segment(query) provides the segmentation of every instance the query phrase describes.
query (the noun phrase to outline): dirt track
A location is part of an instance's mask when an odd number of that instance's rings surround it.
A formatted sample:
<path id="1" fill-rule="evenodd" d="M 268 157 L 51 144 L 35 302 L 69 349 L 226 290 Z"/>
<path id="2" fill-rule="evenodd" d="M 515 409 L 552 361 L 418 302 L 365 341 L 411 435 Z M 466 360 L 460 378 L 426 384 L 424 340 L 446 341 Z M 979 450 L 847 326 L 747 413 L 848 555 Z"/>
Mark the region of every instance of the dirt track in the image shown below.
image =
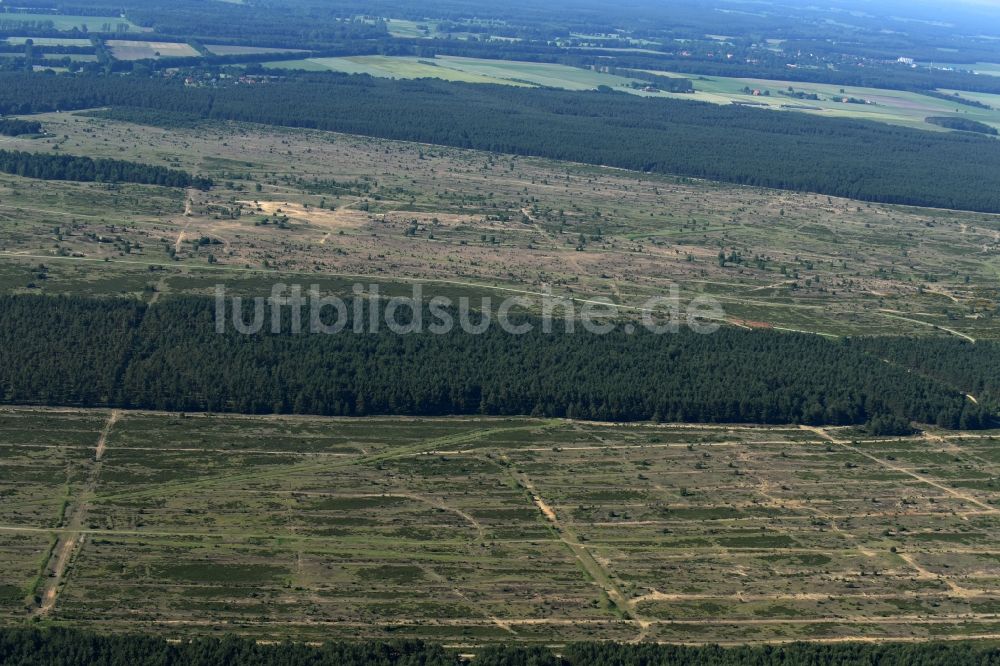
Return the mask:
<path id="1" fill-rule="evenodd" d="M 41 617 L 50 614 L 56 605 L 61 588 L 65 582 L 68 569 L 76 553 L 86 540 L 86 534 L 83 529 L 89 502 L 96 488 L 100 475 L 103 457 L 106 451 L 108 438 L 114 426 L 122 416 L 120 410 L 112 410 L 100 434 L 95 447 L 94 462 L 87 480 L 78 497 L 75 505 L 69 509 L 69 521 L 64 530 L 59 533 L 48 564 L 46 568 L 48 575 L 40 595 L 40 603 L 32 612 L 33 617 Z"/>

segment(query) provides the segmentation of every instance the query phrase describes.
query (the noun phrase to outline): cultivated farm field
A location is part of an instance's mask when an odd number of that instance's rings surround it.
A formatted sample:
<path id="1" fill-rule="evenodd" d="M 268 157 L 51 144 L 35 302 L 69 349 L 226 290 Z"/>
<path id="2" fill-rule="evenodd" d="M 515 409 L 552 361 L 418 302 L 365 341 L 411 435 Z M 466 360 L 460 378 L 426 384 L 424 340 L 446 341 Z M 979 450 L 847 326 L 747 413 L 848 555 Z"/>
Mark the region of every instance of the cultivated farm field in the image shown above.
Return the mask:
<path id="1" fill-rule="evenodd" d="M 437 78 L 442 80 L 522 86 L 540 86 L 574 90 L 592 90 L 602 85 L 630 92 L 631 79 L 601 72 L 552 63 L 538 63 L 445 56 L 429 58 L 394 56 L 351 56 L 328 58 L 310 58 L 302 60 L 276 61 L 264 64 L 275 69 L 302 69 L 312 71 L 335 71 L 354 74 L 365 74 L 387 78 Z"/>
<path id="2" fill-rule="evenodd" d="M 79 38 L 45 37 L 9 37 L 4 40 L 10 44 L 25 44 L 29 39 L 37 46 L 61 46 L 84 47 L 91 47 L 92 45 L 89 39 Z"/>
<path id="3" fill-rule="evenodd" d="M 848 429 L 675 425 L 622 425 L 517 418 L 359 419 L 229 416 L 10 408 L 1 411 L 0 554 L 6 563 L 0 584 L 0 615 L 10 620 L 34 616 L 64 624 L 188 635 L 219 627 L 262 638 L 422 637 L 464 646 L 509 640 L 555 643 L 578 639 L 753 641 L 994 637 L 1000 635 L 1000 565 L 995 557 L 998 530 L 996 432 L 874 439 Z"/>
<path id="4" fill-rule="evenodd" d="M 137 60 L 176 57 L 195 57 L 199 55 L 197 51 L 189 45 L 184 43 L 136 41 L 132 40 L 107 40 L 107 45 L 116 59 L 123 60 Z"/>
<path id="5" fill-rule="evenodd" d="M 210 53 L 221 56 L 232 55 L 241 55 L 295 53 L 303 53 L 304 51 L 300 49 L 274 48 L 232 45 L 218 45 L 208 44 L 204 46 Z"/>
<path id="6" fill-rule="evenodd" d="M 346 57 L 313 58 L 265 63 L 265 67 L 277 69 L 286 69 L 312 71 L 333 71 L 354 74 L 365 74 L 387 78 L 439 78 L 444 80 L 474 83 L 503 83 L 496 79 L 439 66 L 435 59 L 410 57 L 378 56 L 350 56 Z"/>
<path id="7" fill-rule="evenodd" d="M 977 62 L 973 63 L 964 63 L 956 64 L 952 63 L 937 65 L 934 63 L 921 63 L 929 66 L 974 72 L 972 73 L 994 76 L 1000 76 L 1000 64 L 989 62 Z"/>
<path id="8" fill-rule="evenodd" d="M 651 75 L 692 79 L 695 93 L 675 93 L 642 90 L 650 83 L 642 82 L 639 88 L 633 87 L 637 80 L 604 72 L 558 64 L 443 56 L 425 58 L 405 56 L 347 56 L 274 61 L 264 64 L 269 68 L 314 71 L 332 71 L 388 78 L 434 78 L 451 81 L 525 86 L 529 85 L 575 90 L 592 90 L 603 85 L 618 91 L 646 97 L 671 97 L 726 105 L 736 103 L 779 111 L 791 111 L 876 121 L 934 131 L 943 131 L 937 126 L 924 121 L 929 116 L 948 116 L 981 122 L 1000 129 L 1000 95 L 961 92 L 962 97 L 989 105 L 991 109 L 978 108 L 913 92 L 862 87 L 748 78 L 705 76 L 650 70 Z M 816 95 L 818 99 L 802 99 L 792 95 Z M 755 95 L 753 91 L 767 92 L 767 96 Z M 948 95 L 956 91 L 943 90 Z"/>
<path id="9" fill-rule="evenodd" d="M 439 25 L 434 21 L 425 21 L 421 22 L 402 19 L 386 19 L 387 27 L 390 34 L 395 37 L 406 38 L 429 38 L 435 36 Z"/>
<path id="10" fill-rule="evenodd" d="M 14 24 L 21 23 L 28 23 L 33 24 L 51 22 L 54 29 L 62 31 L 70 31 L 75 29 L 93 32 L 143 32 L 143 29 L 124 18 L 113 16 L 101 16 L 56 14 L 40 13 L 2 12 L 0 16 L 0 23 Z"/>
<path id="11" fill-rule="evenodd" d="M 982 109 L 912 92 L 862 87 L 762 79 L 688 75 L 669 72 L 652 71 L 659 75 L 691 78 L 696 93 L 682 95 L 666 93 L 661 94 L 721 104 L 741 103 L 775 110 L 804 112 L 832 117 L 845 117 L 869 120 L 932 130 L 935 126 L 924 121 L 930 116 L 950 116 L 978 121 L 1000 129 L 1000 95 L 980 94 L 962 91 L 960 95 L 966 99 L 980 101 L 994 108 Z M 819 96 L 818 100 L 797 98 L 782 93 L 799 93 Z M 844 98 L 874 102 L 872 104 L 844 102 Z M 753 95 L 753 91 L 770 92 L 768 96 Z M 945 90 L 940 92 L 951 94 L 956 91 Z"/>

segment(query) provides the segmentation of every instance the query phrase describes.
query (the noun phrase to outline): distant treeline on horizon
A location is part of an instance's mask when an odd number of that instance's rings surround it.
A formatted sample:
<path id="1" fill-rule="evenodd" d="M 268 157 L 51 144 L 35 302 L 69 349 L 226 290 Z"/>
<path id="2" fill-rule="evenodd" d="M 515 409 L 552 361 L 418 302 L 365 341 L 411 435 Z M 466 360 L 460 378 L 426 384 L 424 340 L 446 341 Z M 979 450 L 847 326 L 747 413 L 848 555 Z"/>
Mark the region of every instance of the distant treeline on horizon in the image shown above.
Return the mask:
<path id="1" fill-rule="evenodd" d="M 995 666 L 1000 664 L 1000 647 L 973 641 L 910 643 L 793 643 L 784 646 L 752 645 L 733 647 L 589 642 L 568 644 L 557 651 L 543 646 L 494 645 L 475 649 L 474 661 L 440 645 L 416 640 L 327 642 L 321 645 L 298 643 L 259 643 L 251 638 L 230 635 L 169 642 L 163 638 L 137 634 L 97 633 L 71 628 L 8 628 L 0 628 L 0 663 L 9 666 L 95 666 L 222 666 L 241 665 L 268 666 L 467 666 L 470 662 L 478 666 L 815 666 L 876 664 L 882 666 Z"/>
<path id="2" fill-rule="evenodd" d="M 162 126 L 190 126 L 192 119 L 231 120 L 316 129 L 617 167 L 631 170 L 830 195 L 876 202 L 1000 213 L 1000 141 L 970 133 L 938 133 L 877 123 L 671 99 L 639 99 L 626 93 L 565 91 L 425 80 L 399 81 L 352 75 L 298 75 L 261 85 L 222 85 L 212 88 L 186 88 L 180 82 L 138 77 L 42 76 L 0 72 L 0 113 L 29 113 L 110 106 L 108 117 Z"/>

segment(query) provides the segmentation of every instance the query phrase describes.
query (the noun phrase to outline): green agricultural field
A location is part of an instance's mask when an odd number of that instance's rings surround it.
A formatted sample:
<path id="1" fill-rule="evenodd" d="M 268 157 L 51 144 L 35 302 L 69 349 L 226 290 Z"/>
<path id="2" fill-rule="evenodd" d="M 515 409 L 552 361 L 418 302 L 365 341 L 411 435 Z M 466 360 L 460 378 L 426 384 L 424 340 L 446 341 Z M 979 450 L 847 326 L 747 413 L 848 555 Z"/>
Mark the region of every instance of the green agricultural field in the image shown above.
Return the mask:
<path id="1" fill-rule="evenodd" d="M 53 37 L 8 37 L 5 42 L 12 44 L 25 44 L 28 39 L 31 39 L 34 45 L 43 47 L 50 46 L 91 47 L 90 39 Z"/>
<path id="2" fill-rule="evenodd" d="M 263 63 L 264 67 L 272 69 L 286 69 L 317 72 L 335 71 L 321 62 L 315 62 L 329 59 L 316 58 L 318 59 L 303 59 L 276 61 Z"/>
<path id="3" fill-rule="evenodd" d="M 306 53 L 299 49 L 275 48 L 254 47 L 248 46 L 222 45 L 215 45 L 209 44 L 204 47 L 212 54 L 221 56 L 234 55 L 278 54 Z"/>
<path id="4" fill-rule="evenodd" d="M 924 121 L 928 116 L 953 116 L 979 121 L 1000 129 L 1000 95 L 982 95 L 961 93 L 970 99 L 978 99 L 993 106 L 992 110 L 979 109 L 916 93 L 870 88 L 744 78 L 695 76 L 651 70 L 654 75 L 691 78 L 697 91 L 692 94 L 647 92 L 631 87 L 637 80 L 596 71 L 556 64 L 441 56 L 430 58 L 391 56 L 353 56 L 274 61 L 264 64 L 268 68 L 314 71 L 335 71 L 389 78 L 435 78 L 461 82 L 541 86 L 573 90 L 593 90 L 602 85 L 641 96 L 668 96 L 720 104 L 738 103 L 777 110 L 806 112 L 833 117 L 851 117 L 908 126 L 933 131 L 945 131 Z M 801 99 L 795 94 L 816 95 L 819 99 Z M 768 92 L 767 96 L 753 95 L 753 90 Z"/>
<path id="5" fill-rule="evenodd" d="M 696 76 L 654 71 L 655 74 L 690 78 L 695 86 L 696 93 L 672 96 L 721 104 L 739 103 L 779 110 L 793 110 L 833 117 L 848 117 L 878 121 L 930 130 L 940 129 L 923 121 L 927 116 L 954 116 L 978 121 L 1000 128 L 1000 103 L 991 110 L 980 109 L 910 92 L 858 87 L 745 78 Z M 984 95 L 962 92 L 964 97 L 992 103 L 983 98 L 992 98 L 993 103 L 1000 102 L 1000 95 Z M 816 94 L 820 100 L 800 99 L 782 93 Z M 869 101 L 873 104 L 843 102 L 844 97 Z M 751 93 L 755 90 L 770 92 L 768 96 L 756 96 Z"/>
<path id="6" fill-rule="evenodd" d="M 75 29 L 84 30 L 88 32 L 143 32 L 142 28 L 121 17 L 103 16 L 90 16 L 55 14 L 36 14 L 12 12 L 0 13 L 0 24 L 32 23 L 51 22 L 56 30 L 63 30 L 67 31 Z"/>
<path id="7" fill-rule="evenodd" d="M 265 67 L 288 69 L 299 69 L 309 71 L 335 71 L 356 74 L 368 74 L 372 76 L 388 78 L 439 78 L 444 80 L 474 83 L 506 83 L 495 78 L 483 76 L 444 66 L 438 63 L 439 59 L 427 58 L 380 56 L 352 56 L 329 58 L 312 58 L 301 60 L 265 63 Z"/>
<path id="8" fill-rule="evenodd" d="M 575 90 L 590 90 L 602 85 L 611 87 L 626 88 L 635 80 L 589 70 L 555 64 L 522 62 L 502 60 L 490 60 L 442 56 L 438 60 L 442 61 L 442 66 L 466 72 L 508 81 L 523 81 L 542 86 Z"/>
<path id="9" fill-rule="evenodd" d="M 1000 571 L 995 558 L 1000 512 L 994 505 L 1000 470 L 993 433 L 874 440 L 849 430 L 804 430 L 796 427 L 618 426 L 562 421 L 487 418 L 345 419 L 216 416 L 17 408 L 0 411 L 1 478 L 0 555 L 6 563 L 0 585 L 0 615 L 114 630 L 142 627 L 176 638 L 221 625 L 255 637 L 338 638 L 420 637 L 472 645 L 498 641 L 557 642 L 587 638 L 725 642 L 802 639 L 967 637 L 995 634 L 1000 626 Z"/>
<path id="10" fill-rule="evenodd" d="M 1000 94 L 979 93 L 973 92 L 949 90 L 945 89 L 939 91 L 951 95 L 956 93 L 967 99 L 981 102 L 990 106 L 995 110 L 1000 109 Z M 968 108 L 972 111 L 976 111 L 976 109 L 968 107 L 958 107 L 963 109 Z"/>
<path id="11" fill-rule="evenodd" d="M 939 66 L 932 63 L 921 63 L 933 67 L 946 68 L 956 70 L 961 70 L 970 71 L 976 74 L 995 76 L 1000 76 L 1000 64 L 996 63 L 982 62 L 974 63 L 952 64 L 942 65 Z"/>
<path id="12" fill-rule="evenodd" d="M 470 39 L 477 39 L 487 36 L 491 39 L 506 41 L 517 41 L 516 38 L 495 37 L 476 32 L 468 32 L 461 29 L 449 32 L 441 32 L 440 23 L 434 20 L 426 20 L 418 21 L 392 18 L 384 19 L 390 36 L 398 38 L 413 39 L 433 39 L 440 38 L 465 40 Z M 469 26 L 477 21 L 468 21 Z"/>
<path id="13" fill-rule="evenodd" d="M 43 54 L 43 60 L 62 60 L 66 58 L 75 62 L 97 62 L 97 56 L 89 54 Z"/>
<path id="14" fill-rule="evenodd" d="M 390 35 L 394 37 L 405 38 L 432 38 L 436 35 L 438 28 L 437 22 L 431 21 L 414 21 L 399 19 L 387 19 L 386 21 Z"/>
<path id="15" fill-rule="evenodd" d="M 442 56 L 431 58 L 383 56 L 356 56 L 335 58 L 312 58 L 303 60 L 270 62 L 264 66 L 275 68 L 303 69 L 311 71 L 335 71 L 391 78 L 439 78 L 443 80 L 524 86 L 528 85 L 552 87 L 570 90 L 591 90 L 603 85 L 630 91 L 631 79 L 564 65 Z"/>
<path id="16" fill-rule="evenodd" d="M 157 42 L 126 40 L 107 40 L 107 45 L 116 59 L 129 61 L 134 60 L 180 57 L 196 57 L 200 54 L 190 44 L 171 42 Z"/>

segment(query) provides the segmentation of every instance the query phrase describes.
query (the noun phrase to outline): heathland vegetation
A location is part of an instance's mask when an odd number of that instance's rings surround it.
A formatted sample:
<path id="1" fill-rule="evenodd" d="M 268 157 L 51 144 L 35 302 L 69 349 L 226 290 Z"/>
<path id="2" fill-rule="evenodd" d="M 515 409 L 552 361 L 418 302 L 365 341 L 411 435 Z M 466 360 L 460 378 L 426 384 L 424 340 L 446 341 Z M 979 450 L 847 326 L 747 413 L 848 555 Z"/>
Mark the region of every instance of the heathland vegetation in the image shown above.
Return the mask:
<path id="1" fill-rule="evenodd" d="M 324 642 L 423 638 L 481 655 L 489 643 L 547 645 L 596 640 L 668 642 L 700 645 L 800 640 L 956 640 L 997 636 L 996 595 L 989 583 L 999 531 L 997 431 L 951 432 L 930 426 L 909 437 L 873 435 L 855 427 L 627 423 L 493 416 L 343 418 L 19 407 L 0 407 L 0 557 L 5 562 L 0 592 L 0 621 L 14 623 L 34 614 L 41 622 L 111 633 L 141 630 L 181 641 L 230 629 L 255 640 Z M 68 569 L 62 553 L 75 551 Z"/>
<path id="2" fill-rule="evenodd" d="M 445 666 L 732 666 L 1000 664 L 999 520 L 1000 216 L 1000 32 L 995 13 L 958 3 L 943 11 L 893 0 L 852 8 L 705 0 L 571 1 L 379 0 L 171 0 L 28 0 L 0 8 L 0 622 L 0 664 L 314 665 Z M 713 302 L 715 333 L 653 332 L 638 324 L 666 294 Z M 295 306 L 263 303 L 274 284 L 301 283 L 340 296 L 362 281 L 382 296 L 299 313 L 305 332 L 292 333 Z M 390 327 L 384 306 L 418 287 L 473 308 L 398 309 Z M 602 305 L 611 332 L 596 334 L 560 308 Z M 509 333 L 484 300 L 524 295 L 511 319 L 531 330 Z M 529 298 L 563 297 L 549 331 Z M 212 286 L 241 297 L 219 318 Z"/>

